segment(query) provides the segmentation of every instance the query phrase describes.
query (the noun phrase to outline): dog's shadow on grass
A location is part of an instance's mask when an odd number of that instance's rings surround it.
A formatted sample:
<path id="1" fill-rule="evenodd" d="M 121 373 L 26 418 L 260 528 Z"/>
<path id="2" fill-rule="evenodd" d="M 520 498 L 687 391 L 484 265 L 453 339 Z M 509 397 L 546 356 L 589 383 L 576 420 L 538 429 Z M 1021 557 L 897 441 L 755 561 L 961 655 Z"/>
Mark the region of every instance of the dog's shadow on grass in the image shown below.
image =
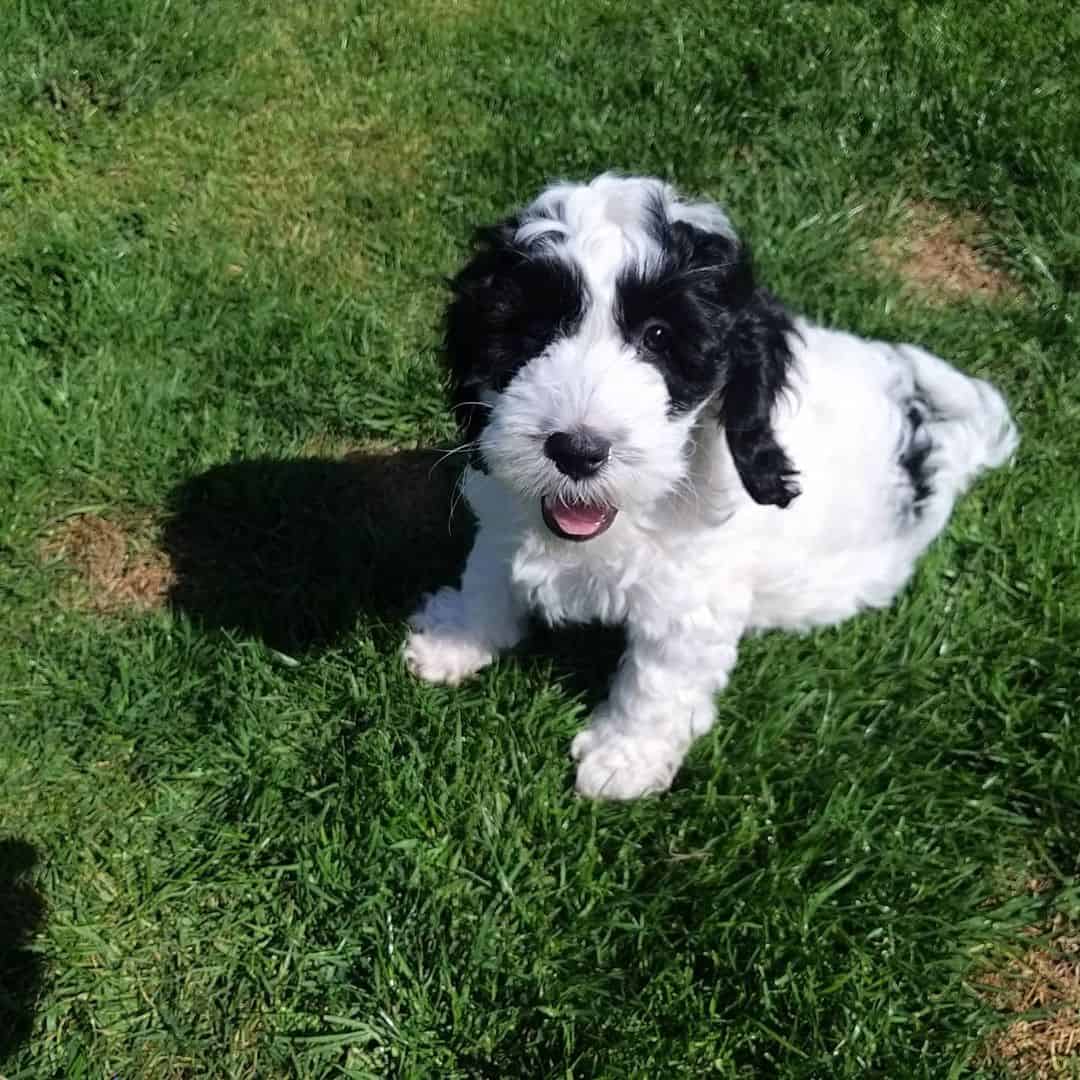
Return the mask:
<path id="1" fill-rule="evenodd" d="M 279 651 L 301 653 L 331 645 L 352 630 L 361 612 L 393 620 L 404 618 L 423 592 L 456 579 L 472 528 L 463 507 L 450 514 L 458 470 L 437 451 L 404 451 L 397 453 L 352 453 L 343 458 L 257 459 L 222 464 L 190 479 L 174 492 L 162 538 L 173 568 L 170 604 L 205 627 L 229 629 L 258 638 Z"/>
<path id="2" fill-rule="evenodd" d="M 352 632 L 362 615 L 399 628 L 424 593 L 458 580 L 473 532 L 472 518 L 457 489 L 462 460 L 437 449 L 393 452 L 353 452 L 342 458 L 256 459 L 222 464 L 190 479 L 174 491 L 162 539 L 174 570 L 169 602 L 202 626 L 256 637 L 278 651 L 298 655 L 330 646 Z M 572 690 L 592 699 L 602 694 L 616 657 L 616 635 L 586 628 L 558 634 L 538 628 L 523 651 L 523 661 L 551 659 L 557 671 L 568 675 Z"/>
<path id="3" fill-rule="evenodd" d="M 38 857 L 35 849 L 25 841 L 0 837 L 0 1064 L 30 1037 L 44 967 L 39 956 L 30 949 L 33 937 L 45 923 L 45 903 L 29 880 Z"/>

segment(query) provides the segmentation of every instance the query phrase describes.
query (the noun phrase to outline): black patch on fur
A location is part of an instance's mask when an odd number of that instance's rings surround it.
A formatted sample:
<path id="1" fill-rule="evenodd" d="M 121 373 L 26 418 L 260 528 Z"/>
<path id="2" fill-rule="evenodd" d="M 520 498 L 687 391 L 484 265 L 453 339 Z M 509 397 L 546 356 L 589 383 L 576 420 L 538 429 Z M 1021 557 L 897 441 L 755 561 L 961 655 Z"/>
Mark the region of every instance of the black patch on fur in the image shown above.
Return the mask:
<path id="1" fill-rule="evenodd" d="M 518 222 L 512 218 L 502 224 L 477 230 L 475 256 L 450 283 L 453 295 L 446 314 L 445 352 L 451 375 L 453 409 L 466 439 L 475 439 L 484 428 L 489 410 L 476 402 L 485 390 L 502 391 L 524 364 L 544 351 L 557 336 L 571 334 L 581 322 L 586 302 L 585 286 L 577 269 L 563 260 L 514 243 Z"/>
<path id="2" fill-rule="evenodd" d="M 617 320 L 627 341 L 639 349 L 641 357 L 656 365 L 664 377 L 673 413 L 683 412 L 718 394 L 719 413 L 736 468 L 747 491 L 758 503 L 786 506 L 798 493 L 795 468 L 777 442 L 771 424 L 771 412 L 786 383 L 792 359 L 786 336 L 795 330 L 786 310 L 765 290 L 756 287 L 751 257 L 745 246 L 724 235 L 703 231 L 683 222 L 668 222 L 662 214 L 650 213 L 650 228 L 662 253 L 654 263 L 624 273 L 617 284 Z M 667 329 L 668 346 L 659 351 L 648 348 L 649 330 L 658 323 Z"/>
<path id="3" fill-rule="evenodd" d="M 909 476 L 913 493 L 912 511 L 916 518 L 922 515 L 923 505 L 934 492 L 927 460 L 934 445 L 924 424 L 929 407 L 919 398 L 908 403 L 906 415 L 907 422 L 903 442 L 898 459 L 900 465 Z"/>
<path id="4" fill-rule="evenodd" d="M 661 212 L 649 214 L 650 229 L 662 253 L 649 265 L 629 269 L 620 276 L 617 286 L 616 318 L 626 341 L 638 349 L 641 357 L 656 366 L 665 379 L 672 413 L 687 411 L 716 393 L 726 372 L 726 346 L 739 308 L 744 305 L 752 282 L 745 281 L 736 243 L 724 237 L 704 233 L 682 223 L 670 224 Z M 670 343 L 666 349 L 657 352 L 647 348 L 645 332 L 657 322 L 667 328 Z"/>
<path id="5" fill-rule="evenodd" d="M 775 438 L 771 420 L 772 411 L 780 395 L 787 388 L 787 373 L 793 361 L 787 338 L 795 330 L 790 318 L 780 303 L 765 289 L 757 289 L 733 329 L 730 368 L 722 393 L 720 414 L 734 462 L 745 488 L 757 503 L 785 507 L 801 492 L 795 479 L 797 471 Z"/>

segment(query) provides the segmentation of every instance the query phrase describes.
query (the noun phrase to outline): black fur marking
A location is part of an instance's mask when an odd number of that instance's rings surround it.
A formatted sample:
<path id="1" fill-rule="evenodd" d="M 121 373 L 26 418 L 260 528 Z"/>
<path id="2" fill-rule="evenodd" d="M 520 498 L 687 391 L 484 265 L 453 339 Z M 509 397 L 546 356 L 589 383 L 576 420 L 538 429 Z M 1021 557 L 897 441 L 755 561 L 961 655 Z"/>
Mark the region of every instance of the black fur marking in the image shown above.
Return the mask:
<path id="1" fill-rule="evenodd" d="M 666 383 L 672 413 L 684 412 L 716 393 L 726 369 L 726 343 L 746 287 L 741 278 L 737 248 L 733 241 L 699 232 L 681 223 L 671 224 L 655 212 L 650 215 L 650 226 L 662 254 L 652 264 L 623 272 L 617 284 L 616 317 L 626 341 L 638 349 L 642 358 L 658 367 Z M 648 348 L 646 331 L 657 323 L 667 328 L 669 345 L 658 352 Z"/>
<path id="2" fill-rule="evenodd" d="M 900 465 L 907 473 L 911 482 L 913 494 L 912 511 L 917 518 L 921 515 L 924 504 L 934 492 L 927 460 L 934 445 L 924 424 L 928 409 L 926 403 L 916 398 L 907 405 L 905 437 L 898 459 Z"/>
<path id="3" fill-rule="evenodd" d="M 793 361 L 787 336 L 795 332 L 790 318 L 776 299 L 764 289 L 757 289 L 735 326 L 732 339 L 730 372 L 722 393 L 721 418 L 736 468 L 747 491 L 758 503 L 785 507 L 801 492 L 795 479 L 797 471 L 776 440 L 771 421 L 772 410 L 787 385 L 787 373 Z"/>
<path id="4" fill-rule="evenodd" d="M 747 248 L 730 238 L 650 213 L 650 227 L 663 255 L 649 266 L 624 273 L 618 282 L 617 319 L 627 341 L 639 349 L 641 357 L 656 365 L 665 379 L 672 413 L 684 412 L 719 392 L 720 414 L 732 456 L 744 487 L 756 502 L 784 507 L 799 494 L 794 467 L 776 440 L 771 425 L 771 411 L 784 388 L 792 359 L 786 336 L 795 330 L 784 308 L 766 291 L 755 286 L 752 262 Z M 658 322 L 668 330 L 669 346 L 658 352 L 648 347 L 649 329 Z"/>
<path id="5" fill-rule="evenodd" d="M 484 390 L 502 391 L 524 364 L 542 352 L 558 336 L 572 333 L 582 319 L 587 298 L 585 287 L 578 271 L 568 263 L 525 248 L 514 242 L 518 222 L 512 219 L 499 225 L 477 231 L 475 256 L 451 282 L 453 296 L 447 311 L 445 349 L 452 380 L 452 405 L 466 439 L 475 439 L 484 428 L 489 409 L 476 403 Z"/>

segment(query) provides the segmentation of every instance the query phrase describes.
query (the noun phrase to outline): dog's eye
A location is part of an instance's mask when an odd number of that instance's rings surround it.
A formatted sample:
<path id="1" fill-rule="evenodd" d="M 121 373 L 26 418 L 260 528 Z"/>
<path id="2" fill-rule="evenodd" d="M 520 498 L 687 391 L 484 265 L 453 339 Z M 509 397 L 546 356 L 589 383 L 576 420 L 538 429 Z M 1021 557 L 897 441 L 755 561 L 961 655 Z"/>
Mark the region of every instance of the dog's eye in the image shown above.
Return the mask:
<path id="1" fill-rule="evenodd" d="M 654 353 L 664 353 L 670 348 L 672 341 L 671 329 L 666 324 L 659 322 L 652 322 L 645 327 L 641 340 L 645 348 Z"/>

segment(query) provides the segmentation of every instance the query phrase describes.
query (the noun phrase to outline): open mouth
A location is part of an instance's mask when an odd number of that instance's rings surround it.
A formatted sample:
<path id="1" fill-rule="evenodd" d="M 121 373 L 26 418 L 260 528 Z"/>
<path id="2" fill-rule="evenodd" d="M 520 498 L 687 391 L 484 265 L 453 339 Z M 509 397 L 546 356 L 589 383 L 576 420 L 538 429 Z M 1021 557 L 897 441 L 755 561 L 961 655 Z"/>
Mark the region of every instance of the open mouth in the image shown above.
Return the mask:
<path id="1" fill-rule="evenodd" d="M 594 538 L 608 529 L 614 520 L 618 512 L 617 508 L 603 503 L 568 503 L 558 498 L 544 497 L 541 501 L 543 519 L 550 530 L 559 537 L 570 541 L 581 542 Z"/>

